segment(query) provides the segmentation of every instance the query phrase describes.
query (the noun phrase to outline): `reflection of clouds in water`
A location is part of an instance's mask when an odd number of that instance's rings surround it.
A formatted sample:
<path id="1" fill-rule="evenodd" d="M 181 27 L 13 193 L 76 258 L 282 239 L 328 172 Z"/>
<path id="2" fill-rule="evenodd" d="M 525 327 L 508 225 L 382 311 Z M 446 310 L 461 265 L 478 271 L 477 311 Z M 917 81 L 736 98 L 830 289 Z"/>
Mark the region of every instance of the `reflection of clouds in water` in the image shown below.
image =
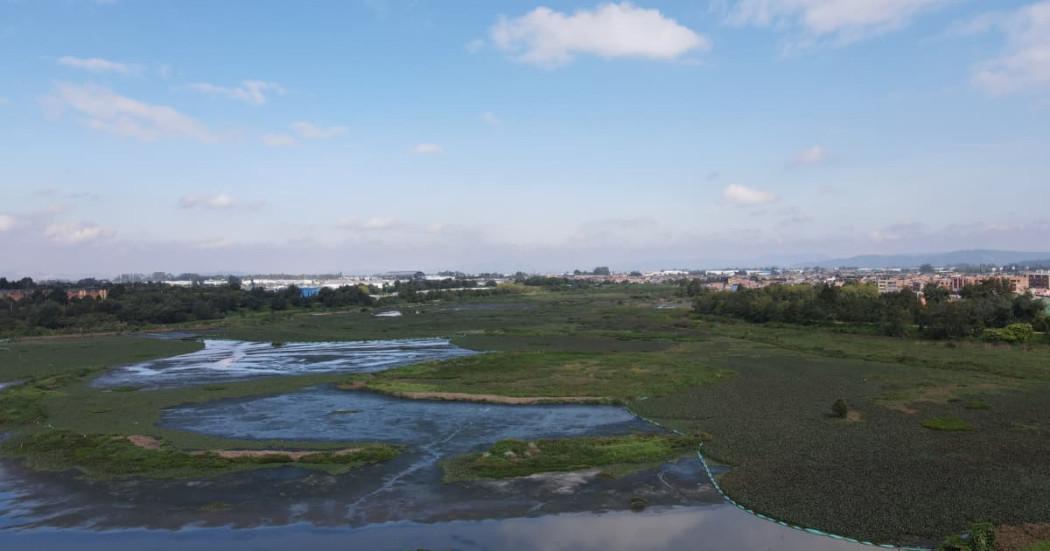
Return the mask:
<path id="1" fill-rule="evenodd" d="M 205 348 L 192 353 L 125 366 L 109 372 L 94 381 L 93 387 L 135 386 L 168 387 L 262 376 L 339 372 L 373 372 L 413 363 L 469 355 L 475 353 L 455 346 L 445 339 L 421 339 L 300 343 L 289 343 L 278 346 L 268 343 L 221 340 L 204 340 Z"/>
<path id="2" fill-rule="evenodd" d="M 683 508 L 641 513 L 615 513 L 595 515 L 570 514 L 500 522 L 497 527 L 500 541 L 485 542 L 486 546 L 517 549 L 570 550 L 632 551 L 640 549 L 683 549 L 709 551 L 737 550 L 758 551 L 832 551 L 862 549 L 867 547 L 809 534 L 754 517 L 730 505 L 705 508 Z"/>
<path id="3" fill-rule="evenodd" d="M 692 510 L 687 515 L 668 511 L 658 516 L 650 515 L 637 515 L 633 518 L 624 514 L 604 515 L 565 515 L 540 518 L 533 523 L 503 523 L 499 530 L 506 539 L 506 548 L 514 548 L 524 545 L 532 548 L 551 550 L 578 550 L 591 549 L 607 551 L 649 549 L 675 549 L 674 543 L 696 529 L 707 515 L 707 511 Z"/>

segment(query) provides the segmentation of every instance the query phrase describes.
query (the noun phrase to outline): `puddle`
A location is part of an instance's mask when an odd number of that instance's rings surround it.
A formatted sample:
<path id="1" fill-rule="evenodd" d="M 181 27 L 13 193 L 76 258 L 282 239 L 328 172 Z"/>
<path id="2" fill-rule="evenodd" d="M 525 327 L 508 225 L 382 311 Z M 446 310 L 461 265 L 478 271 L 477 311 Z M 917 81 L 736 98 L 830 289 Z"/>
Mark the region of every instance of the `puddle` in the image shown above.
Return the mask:
<path id="1" fill-rule="evenodd" d="M 192 353 L 125 366 L 108 372 L 93 381 L 92 386 L 99 388 L 130 386 L 146 388 L 164 388 L 226 381 L 265 376 L 314 374 L 335 372 L 360 373 L 380 371 L 413 363 L 452 358 L 476 353 L 451 344 L 447 339 L 419 339 L 331 342 L 268 343 L 227 340 L 203 340 L 205 348 Z"/>

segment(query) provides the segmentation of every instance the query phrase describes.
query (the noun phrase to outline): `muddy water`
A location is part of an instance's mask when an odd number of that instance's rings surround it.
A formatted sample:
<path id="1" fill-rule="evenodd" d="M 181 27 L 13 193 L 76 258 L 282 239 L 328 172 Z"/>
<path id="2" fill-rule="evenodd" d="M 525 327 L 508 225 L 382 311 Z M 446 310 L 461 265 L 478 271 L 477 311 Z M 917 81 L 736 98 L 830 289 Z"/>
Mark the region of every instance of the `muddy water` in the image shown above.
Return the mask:
<path id="1" fill-rule="evenodd" d="M 229 381 L 261 376 L 313 374 L 335 372 L 358 373 L 373 372 L 425 361 L 446 359 L 475 353 L 453 345 L 444 338 L 391 340 L 301 343 L 280 344 L 226 340 L 203 340 L 205 348 L 196 352 L 122 367 L 109 372 L 94 381 L 93 386 L 102 388 L 126 386 L 145 388 L 160 388 Z"/>

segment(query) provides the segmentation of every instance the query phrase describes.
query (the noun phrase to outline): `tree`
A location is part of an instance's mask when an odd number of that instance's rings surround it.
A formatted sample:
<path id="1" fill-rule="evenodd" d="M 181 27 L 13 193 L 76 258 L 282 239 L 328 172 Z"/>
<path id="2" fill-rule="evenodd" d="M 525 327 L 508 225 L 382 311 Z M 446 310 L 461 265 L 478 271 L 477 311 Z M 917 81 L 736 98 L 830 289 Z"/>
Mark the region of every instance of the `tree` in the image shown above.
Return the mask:
<path id="1" fill-rule="evenodd" d="M 594 269 L 592 273 L 594 275 L 603 276 L 607 276 L 611 274 L 610 269 L 606 266 L 599 266 Z"/>
<path id="2" fill-rule="evenodd" d="M 242 280 L 239 278 L 231 275 L 227 279 L 227 285 L 229 289 L 234 290 L 241 290 L 242 286 Z"/>
<path id="3" fill-rule="evenodd" d="M 923 287 L 923 294 L 926 300 L 927 304 L 938 304 L 947 302 L 950 296 L 949 290 L 937 284 L 933 283 L 932 284 L 928 284 Z"/>
<path id="4" fill-rule="evenodd" d="M 935 273 L 935 268 L 931 264 L 925 263 L 927 264 L 922 264 L 919 268 L 919 272 L 922 274 L 931 274 Z"/>

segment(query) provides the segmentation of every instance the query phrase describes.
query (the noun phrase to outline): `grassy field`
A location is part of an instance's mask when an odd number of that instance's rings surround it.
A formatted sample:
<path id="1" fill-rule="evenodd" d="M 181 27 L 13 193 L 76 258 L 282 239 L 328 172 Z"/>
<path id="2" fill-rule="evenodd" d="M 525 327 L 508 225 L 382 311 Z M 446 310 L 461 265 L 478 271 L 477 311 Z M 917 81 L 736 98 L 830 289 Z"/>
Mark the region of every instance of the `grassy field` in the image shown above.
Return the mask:
<path id="1" fill-rule="evenodd" d="M 523 397 L 585 397 L 604 398 L 622 404 L 629 400 L 667 394 L 679 388 L 697 386 L 732 376 L 732 371 L 711 368 L 700 362 L 693 345 L 677 344 L 657 352 L 495 352 L 445 361 L 420 364 L 391 371 L 354 377 L 350 381 L 362 384 L 371 389 L 389 393 L 444 392 Z M 584 346 L 594 345 L 592 340 Z"/>
<path id="2" fill-rule="evenodd" d="M 565 472 L 597 467 L 610 476 L 619 476 L 695 452 L 700 439 L 680 436 L 656 434 L 613 437 L 588 437 L 565 439 L 547 439 L 530 442 L 515 440 L 502 440 L 483 452 L 453 458 L 444 462 L 445 480 L 449 482 L 482 478 L 499 479 L 551 472 Z"/>
<path id="3" fill-rule="evenodd" d="M 865 539 L 901 543 L 931 543 L 984 519 L 1002 526 L 1050 522 L 1050 346 L 1013 347 L 966 341 L 949 343 L 888 338 L 825 327 L 762 326 L 693 317 L 672 288 L 627 286 L 585 291 L 528 293 L 404 307 L 402 318 L 377 318 L 363 311 L 313 312 L 231 318 L 216 330 L 220 336 L 263 341 L 338 340 L 439 336 L 487 353 L 445 362 L 421 364 L 367 376 L 326 375 L 267 378 L 206 387 L 138 392 L 101 391 L 85 385 L 98 368 L 155 355 L 184 351 L 200 345 L 175 341 L 142 341 L 127 337 L 0 344 L 0 377 L 33 381 L 0 394 L 0 411 L 20 392 L 29 417 L 78 434 L 140 434 L 158 438 L 171 450 L 186 451 L 222 448 L 295 449 L 308 442 L 234 442 L 155 427 L 161 409 L 182 403 L 285 392 L 314 384 L 351 383 L 386 392 L 522 398 L 537 397 L 615 401 L 694 438 L 705 437 L 704 454 L 732 467 L 720 480 L 727 492 L 746 506 L 784 520 Z M 474 465 L 512 473 L 544 468 L 523 459 L 502 465 L 490 457 Z M 565 446 L 564 464 L 592 467 L 597 458 L 583 447 Z M 831 405 L 841 397 L 850 405 L 846 417 L 832 415 Z"/>
<path id="4" fill-rule="evenodd" d="M 92 338 L 66 337 L 39 339 L 27 339 L 0 344 L 0 382 L 34 379 L 41 379 L 52 376 L 73 374 L 90 370 L 99 370 L 109 367 L 192 352 L 203 348 L 201 342 L 120 336 L 105 336 Z"/>

